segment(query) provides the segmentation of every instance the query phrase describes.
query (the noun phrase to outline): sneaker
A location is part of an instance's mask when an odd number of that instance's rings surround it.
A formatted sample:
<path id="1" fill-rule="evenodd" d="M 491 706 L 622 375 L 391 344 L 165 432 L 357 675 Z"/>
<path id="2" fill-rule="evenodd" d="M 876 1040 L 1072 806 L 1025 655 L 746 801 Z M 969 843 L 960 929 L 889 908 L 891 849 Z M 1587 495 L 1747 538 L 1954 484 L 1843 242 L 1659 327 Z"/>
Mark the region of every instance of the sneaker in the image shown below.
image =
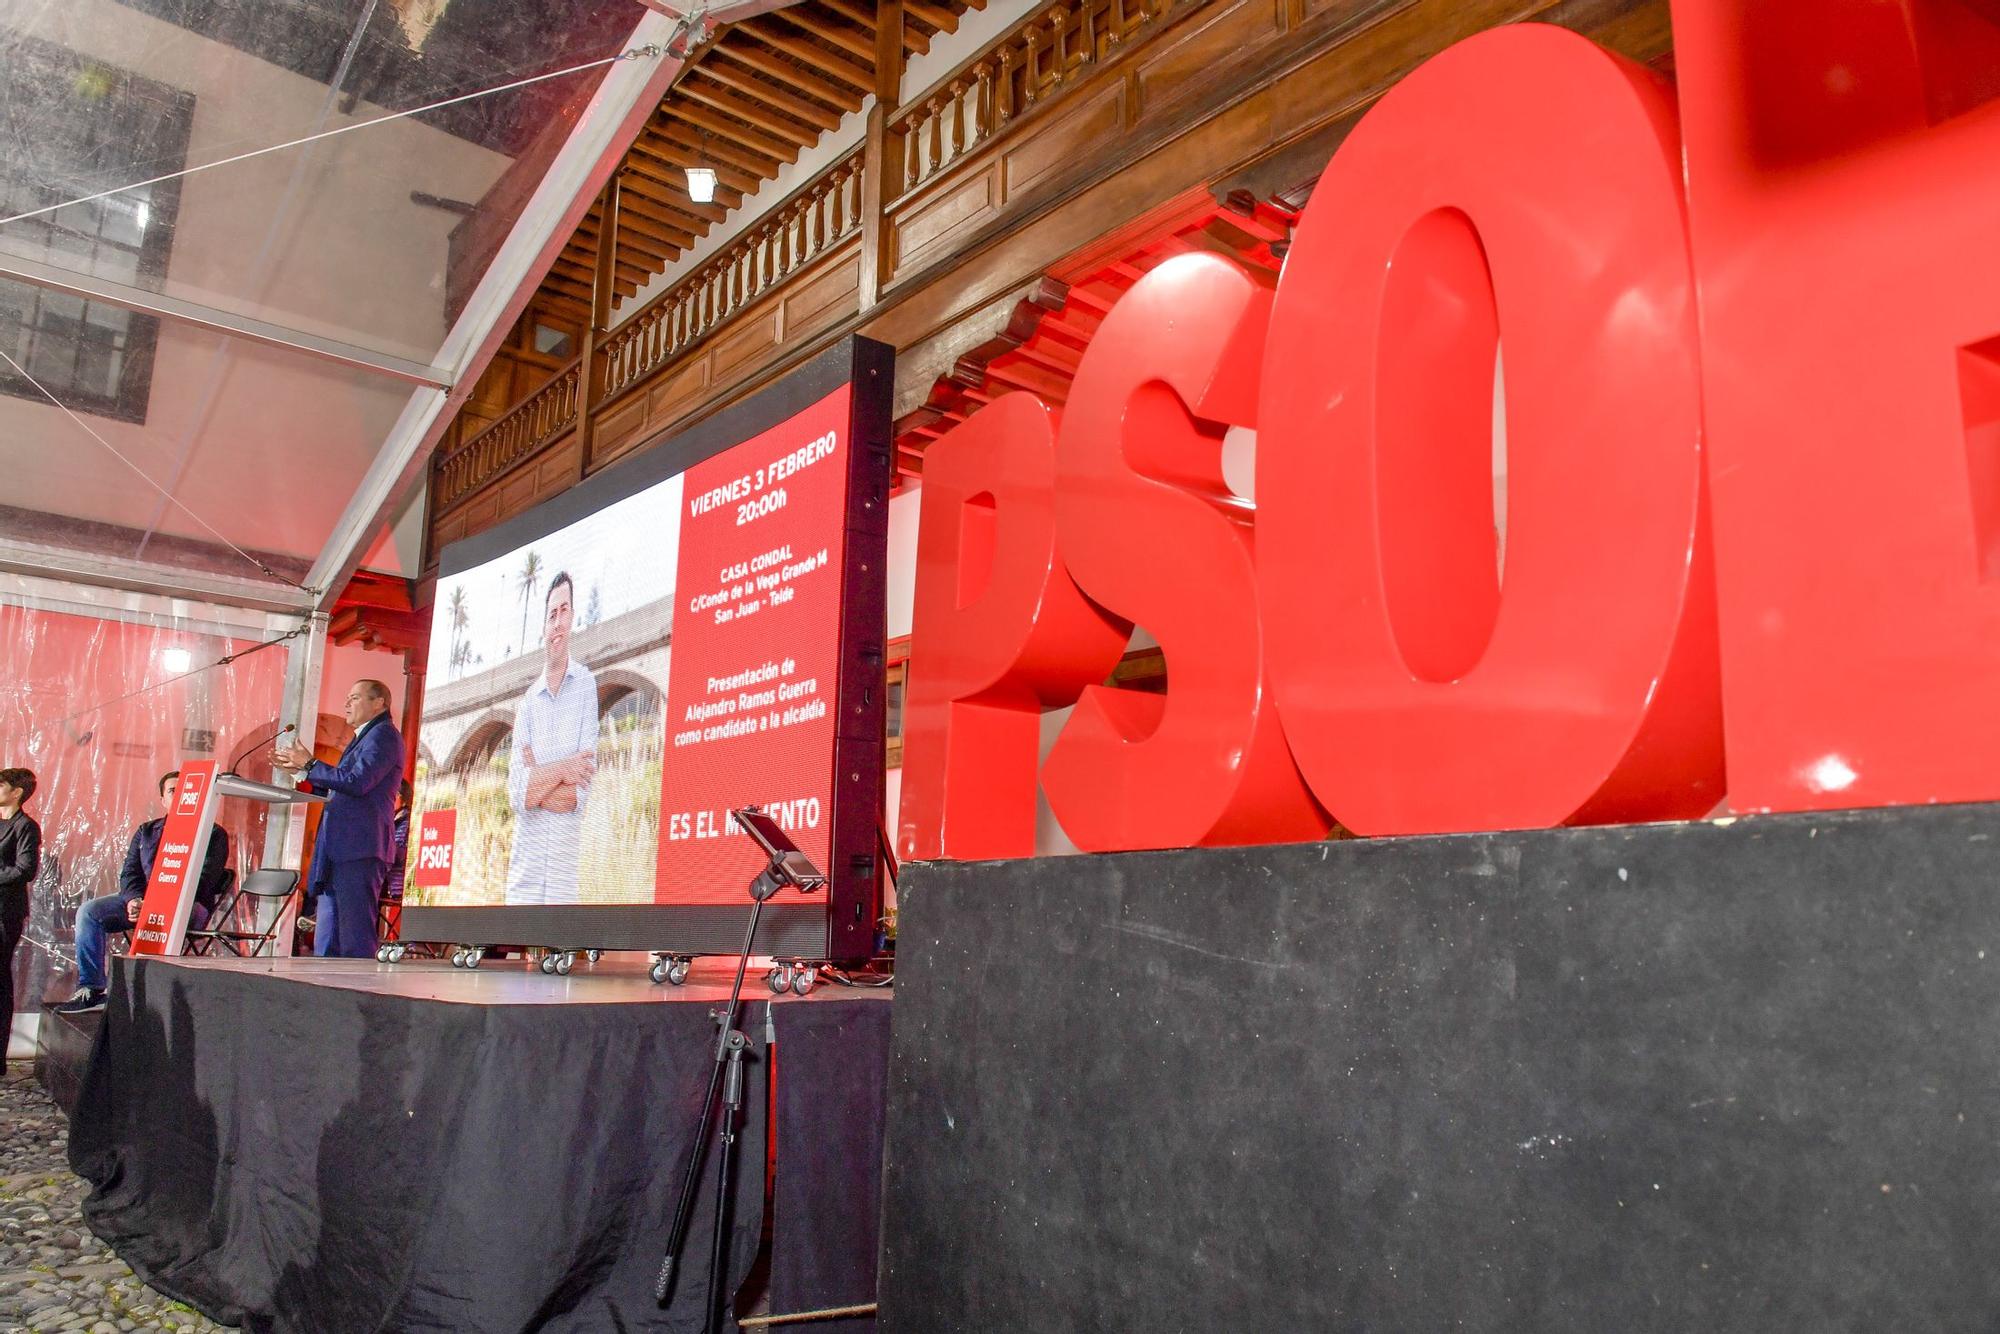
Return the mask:
<path id="1" fill-rule="evenodd" d="M 102 1010 L 106 1004 L 106 991 L 102 989 L 80 987 L 71 998 L 52 1007 L 54 1013 L 75 1014 Z"/>

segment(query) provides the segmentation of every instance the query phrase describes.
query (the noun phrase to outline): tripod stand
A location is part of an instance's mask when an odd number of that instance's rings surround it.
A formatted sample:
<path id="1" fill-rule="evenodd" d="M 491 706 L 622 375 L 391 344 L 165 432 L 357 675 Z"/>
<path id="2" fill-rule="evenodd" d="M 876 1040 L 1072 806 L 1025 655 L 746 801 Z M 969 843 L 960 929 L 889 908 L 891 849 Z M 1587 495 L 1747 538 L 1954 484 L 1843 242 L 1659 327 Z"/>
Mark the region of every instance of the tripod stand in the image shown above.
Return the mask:
<path id="1" fill-rule="evenodd" d="M 715 1334 L 722 1304 L 728 1237 L 728 1207 L 738 1119 L 743 1103 L 743 1059 L 749 1042 L 736 1027 L 742 988 L 763 905 L 788 884 L 807 894 L 824 886 L 825 878 L 767 815 L 754 805 L 731 813 L 736 822 L 765 852 L 770 861 L 749 885 L 752 908 L 728 1003 L 716 1016 L 718 1037 L 708 1089 L 683 1174 L 679 1199 L 654 1293 L 656 1301 L 664 1306 L 671 1297 L 684 1245 L 703 1157 L 721 1093 L 720 1155 L 715 1190 L 714 1232 L 704 1328 Z"/>

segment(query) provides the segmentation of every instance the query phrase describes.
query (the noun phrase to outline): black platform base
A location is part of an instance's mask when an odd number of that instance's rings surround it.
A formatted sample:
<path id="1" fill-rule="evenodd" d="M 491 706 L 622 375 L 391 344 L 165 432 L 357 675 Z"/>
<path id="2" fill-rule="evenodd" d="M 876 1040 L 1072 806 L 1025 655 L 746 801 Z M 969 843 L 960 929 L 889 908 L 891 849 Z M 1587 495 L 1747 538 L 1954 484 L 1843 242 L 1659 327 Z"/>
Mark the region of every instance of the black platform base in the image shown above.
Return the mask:
<path id="1" fill-rule="evenodd" d="M 40 1017 L 34 1066 L 36 1079 L 54 1102 L 67 1114 L 72 1114 L 89 1061 L 91 1049 L 103 1017 L 101 1011 L 78 1014 L 63 1014 L 48 1008 L 50 1002 L 45 1002 Z"/>
<path id="2" fill-rule="evenodd" d="M 669 1331 L 703 1330 L 717 1153 L 709 1151 L 673 1304 L 661 1312 L 650 1293 L 714 1057 L 712 1006 L 726 995 L 727 973 L 718 966 L 683 989 L 649 987 L 640 961 L 622 974 L 545 978 L 520 965 L 467 970 L 340 960 L 119 961 L 102 1031 L 71 1123 L 71 1163 L 95 1188 L 83 1207 L 88 1224 L 151 1284 L 224 1322 L 255 1330 Z M 811 1080 L 826 1118 L 794 1115 L 776 1127 L 780 1211 L 772 1239 L 771 1293 L 804 1302 L 866 1301 L 874 1288 L 875 1201 L 852 1193 L 850 1163 L 878 1164 L 889 1005 L 823 989 L 805 1000 L 750 994 L 739 1026 L 750 1040 L 727 1281 L 735 1294 L 759 1248 L 764 1206 L 771 1034 L 793 1080 Z M 845 1221 L 865 1209 L 865 1230 Z"/>
<path id="3" fill-rule="evenodd" d="M 952 1331 L 1481 1330 L 1992 1330 L 2000 1318 L 2000 807 L 1975 806 L 1700 824 L 911 868 L 905 875 L 885 1201 L 881 1328 L 899 1334 Z"/>

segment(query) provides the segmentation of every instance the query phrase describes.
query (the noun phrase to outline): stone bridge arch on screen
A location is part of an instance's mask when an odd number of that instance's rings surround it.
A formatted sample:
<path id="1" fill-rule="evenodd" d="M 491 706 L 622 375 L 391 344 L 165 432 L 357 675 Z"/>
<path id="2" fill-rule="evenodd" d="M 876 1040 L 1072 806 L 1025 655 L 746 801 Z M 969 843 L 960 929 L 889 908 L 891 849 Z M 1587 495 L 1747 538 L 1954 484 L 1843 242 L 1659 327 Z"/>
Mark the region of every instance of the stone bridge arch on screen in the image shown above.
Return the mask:
<path id="1" fill-rule="evenodd" d="M 531 680 L 544 669 L 545 660 L 539 645 L 533 651 L 453 680 L 428 682 L 420 744 L 429 756 L 443 758 L 445 771 L 458 772 L 485 759 L 510 738 L 517 707 Z M 657 603 L 636 609 L 574 633 L 571 653 L 591 669 L 597 680 L 600 712 L 631 694 L 648 698 L 655 710 L 664 703 L 668 678 L 671 608 Z"/>

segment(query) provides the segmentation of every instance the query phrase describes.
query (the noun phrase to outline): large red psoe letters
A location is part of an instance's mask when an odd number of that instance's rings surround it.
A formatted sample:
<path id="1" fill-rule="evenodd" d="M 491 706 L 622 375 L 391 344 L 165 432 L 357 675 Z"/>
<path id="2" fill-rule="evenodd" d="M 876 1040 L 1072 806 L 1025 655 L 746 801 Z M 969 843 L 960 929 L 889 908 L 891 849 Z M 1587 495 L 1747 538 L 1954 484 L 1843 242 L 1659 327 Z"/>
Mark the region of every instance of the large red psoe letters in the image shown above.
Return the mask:
<path id="1" fill-rule="evenodd" d="M 899 846 L 912 857 L 1031 854 L 1038 712 L 1080 700 L 1039 777 L 1078 846 L 1100 849 L 1312 838 L 1327 815 L 1359 833 L 1396 834 L 1700 816 L 1724 796 L 1743 811 L 1983 799 L 2000 791 L 2000 194 L 1989 183 L 2000 135 L 2000 5 L 1966 0 L 1684 0 L 1674 6 L 1678 92 L 1654 74 L 1559 28 L 1515 24 L 1460 42 L 1394 87 L 1349 136 L 1314 192 L 1261 331 L 1263 296 L 1210 260 L 1164 265 L 1126 295 L 1086 351 L 1065 423 L 1019 394 L 998 401 L 931 449 L 926 472 Z M 1155 631 L 1167 655 L 1169 693 L 1149 700 L 1102 688 L 1131 620 Z M 1224 423 L 1258 429 L 1255 517 L 1221 488 L 1213 447 Z M 1496 359 L 1503 380 L 1508 494 L 1497 544 L 1491 462 Z M 1011 701 L 1005 734 L 968 725 L 995 701 Z M 970 529 L 1033 535 L 1009 548 L 966 540 Z M 1258 393 L 1238 377 L 1262 349 Z"/>
<path id="2" fill-rule="evenodd" d="M 1257 468 L 1259 568 L 1285 732 L 1317 795 L 1355 833 L 1397 834 L 1703 815 L 1723 797 L 1712 592 L 1702 512 L 1699 369 L 1671 90 L 1658 76 L 1563 29 L 1521 24 L 1462 42 L 1409 75 L 1358 127 L 1322 176 L 1287 257 L 1265 367 Z M 1496 337 L 1504 352 L 1508 484 L 1504 579 L 1497 572 L 1491 450 Z M 1548 127 L 1590 127 L 1553 153 Z"/>
<path id="3" fill-rule="evenodd" d="M 1746 811 L 1987 799 L 2000 796 L 2000 244 L 2000 103 L 2000 6 L 1942 0 L 1745 0 L 1674 5 L 1692 229 L 1702 317 L 1732 805 Z"/>
<path id="4" fill-rule="evenodd" d="M 927 452 L 913 619 L 935 637 L 920 671 L 912 672 L 907 694 L 900 826 L 926 831 L 904 854 L 972 859 L 1030 855 L 1035 842 L 1037 764 L 1042 711 L 1073 702 L 1084 685 L 1102 678 L 1104 660 L 1116 661 L 1131 630 L 1085 600 L 1056 556 L 1054 497 L 1056 415 L 1030 395 L 1016 392 L 995 400 Z"/>
<path id="5" fill-rule="evenodd" d="M 1118 356 L 1086 356 L 1074 382 L 1056 445 L 1056 532 L 1063 563 L 1085 597 L 1152 632 L 1171 663 L 1171 690 L 1163 695 L 1088 684 L 1043 765 L 1042 780 L 1053 814 L 1079 849 L 1097 850 L 1299 840 L 1323 836 L 1329 824 L 1304 785 L 1280 729 L 1262 649 L 1248 505 L 1230 493 L 1222 472 L 1221 448 L 1226 424 L 1254 425 L 1258 370 L 1269 320 L 1270 295 L 1235 266 L 1212 255 L 1172 259 L 1126 292 L 1097 333 Z M 1101 683 L 1117 664 L 1123 643 L 1091 666 L 1090 679 Z M 1145 532 L 1169 537 L 1149 544 L 1134 537 Z"/>

